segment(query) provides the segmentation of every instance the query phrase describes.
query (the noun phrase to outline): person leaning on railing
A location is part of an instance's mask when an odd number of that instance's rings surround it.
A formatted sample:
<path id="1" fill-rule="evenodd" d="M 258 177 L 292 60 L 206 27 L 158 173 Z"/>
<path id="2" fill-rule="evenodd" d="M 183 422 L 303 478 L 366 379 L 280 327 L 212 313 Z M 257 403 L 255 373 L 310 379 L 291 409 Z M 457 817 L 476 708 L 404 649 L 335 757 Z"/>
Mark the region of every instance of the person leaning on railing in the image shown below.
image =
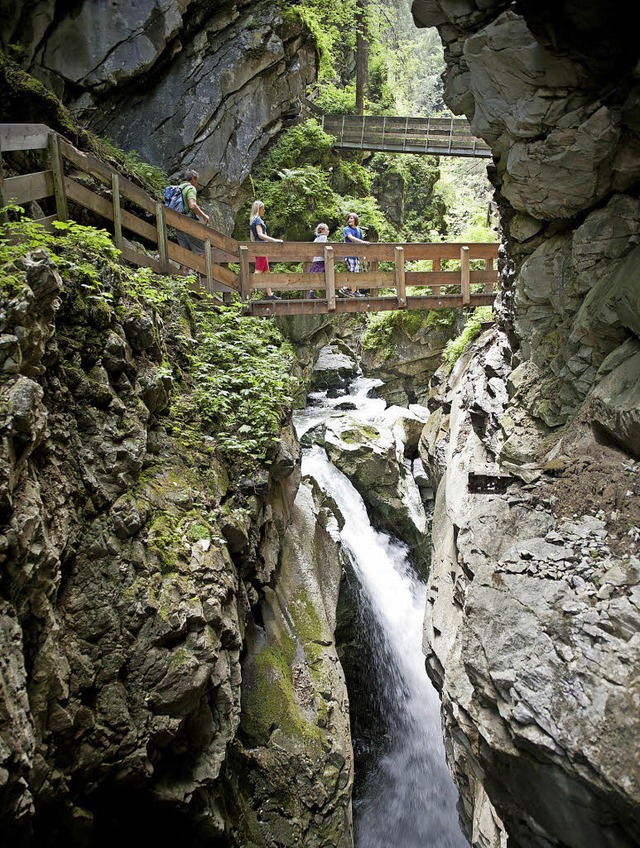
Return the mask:
<path id="1" fill-rule="evenodd" d="M 185 214 L 197 219 L 201 219 L 206 226 L 211 218 L 203 211 L 197 203 L 197 189 L 199 182 L 199 173 L 192 169 L 187 169 L 184 175 L 185 182 L 182 191 Z M 177 239 L 180 246 L 191 251 L 200 256 L 204 255 L 204 246 L 202 241 L 188 234 L 177 230 Z M 182 264 L 180 270 L 182 274 L 190 273 L 188 267 Z"/>
<path id="2" fill-rule="evenodd" d="M 368 245 L 370 242 L 363 239 L 363 233 L 359 226 L 359 219 L 356 213 L 349 213 L 347 217 L 347 225 L 343 230 L 346 243 L 356 243 Z M 344 258 L 348 271 L 354 273 L 359 273 L 361 269 L 360 257 L 348 256 Z M 356 287 L 352 286 L 351 288 L 346 287 L 339 290 L 339 294 L 344 297 L 352 296 L 357 297 L 365 297 Z"/>

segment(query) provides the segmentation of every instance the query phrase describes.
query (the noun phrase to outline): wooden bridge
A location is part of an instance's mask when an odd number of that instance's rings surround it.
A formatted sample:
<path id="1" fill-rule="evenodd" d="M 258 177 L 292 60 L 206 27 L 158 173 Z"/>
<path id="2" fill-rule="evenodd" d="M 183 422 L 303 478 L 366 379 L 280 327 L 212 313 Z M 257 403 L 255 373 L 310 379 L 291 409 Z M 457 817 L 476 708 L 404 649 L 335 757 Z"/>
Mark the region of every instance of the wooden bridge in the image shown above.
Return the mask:
<path id="1" fill-rule="evenodd" d="M 323 115 L 321 119 L 323 130 L 337 139 L 333 145 L 337 148 L 463 157 L 488 158 L 492 155 L 490 148 L 484 141 L 473 136 L 467 120 L 463 118 L 362 116 L 358 115 Z"/>
<path id="2" fill-rule="evenodd" d="M 493 243 L 381 244 L 363 245 L 302 242 L 268 243 L 239 242 L 167 207 L 105 163 L 75 148 L 70 142 L 43 124 L 0 124 L 0 208 L 11 202 L 19 205 L 37 201 L 48 209 L 45 217 L 37 219 L 46 228 L 53 229 L 53 221 L 74 219 L 85 208 L 103 219 L 124 259 L 131 264 L 148 267 L 158 274 L 177 274 L 181 264 L 193 271 L 193 290 L 206 291 L 223 302 L 236 295 L 244 302 L 246 315 L 267 317 L 276 315 L 369 312 L 402 309 L 426 309 L 492 305 L 498 280 L 497 262 L 498 245 Z M 4 177 L 3 158 L 17 151 L 38 151 L 43 169 L 24 174 L 13 172 L 23 157 L 11 161 L 12 174 Z M 202 240 L 203 256 L 182 248 L 172 236 L 177 230 Z M 267 256 L 272 264 L 281 263 L 287 270 L 255 275 L 251 266 L 258 255 Z M 362 259 L 363 272 L 356 275 L 347 272 L 343 263 L 345 256 L 355 256 Z M 326 266 L 323 274 L 307 272 L 310 262 L 322 249 Z M 250 299 L 269 287 L 287 296 L 279 300 Z M 340 297 L 340 289 L 356 283 L 366 297 Z M 318 294 L 314 300 L 304 297 L 310 290 Z"/>

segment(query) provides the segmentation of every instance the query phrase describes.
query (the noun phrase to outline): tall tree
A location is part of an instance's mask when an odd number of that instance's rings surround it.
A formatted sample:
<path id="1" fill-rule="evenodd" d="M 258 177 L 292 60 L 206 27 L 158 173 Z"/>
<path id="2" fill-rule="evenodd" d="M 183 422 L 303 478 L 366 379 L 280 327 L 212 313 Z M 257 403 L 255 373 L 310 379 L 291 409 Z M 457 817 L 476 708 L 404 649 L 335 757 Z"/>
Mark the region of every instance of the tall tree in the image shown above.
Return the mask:
<path id="1" fill-rule="evenodd" d="M 366 93 L 368 74 L 369 40 L 367 6 L 367 0 L 357 0 L 356 13 L 356 101 L 355 106 L 356 114 L 362 115 L 364 111 L 364 98 Z"/>

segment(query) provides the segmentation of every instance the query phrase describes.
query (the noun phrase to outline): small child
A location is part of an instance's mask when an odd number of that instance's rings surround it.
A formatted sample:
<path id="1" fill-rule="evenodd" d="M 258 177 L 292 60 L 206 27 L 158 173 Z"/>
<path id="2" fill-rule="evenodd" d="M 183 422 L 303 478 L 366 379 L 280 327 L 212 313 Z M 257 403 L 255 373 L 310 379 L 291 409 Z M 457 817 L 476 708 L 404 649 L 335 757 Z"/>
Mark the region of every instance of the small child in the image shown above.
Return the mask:
<path id="1" fill-rule="evenodd" d="M 314 243 L 328 242 L 329 229 L 328 225 L 325 223 L 319 223 L 315 229 L 315 234 Z M 325 269 L 324 256 L 314 256 L 309 271 L 312 273 L 324 273 Z M 306 295 L 307 299 L 316 299 L 317 295 L 315 291 L 311 290 Z"/>

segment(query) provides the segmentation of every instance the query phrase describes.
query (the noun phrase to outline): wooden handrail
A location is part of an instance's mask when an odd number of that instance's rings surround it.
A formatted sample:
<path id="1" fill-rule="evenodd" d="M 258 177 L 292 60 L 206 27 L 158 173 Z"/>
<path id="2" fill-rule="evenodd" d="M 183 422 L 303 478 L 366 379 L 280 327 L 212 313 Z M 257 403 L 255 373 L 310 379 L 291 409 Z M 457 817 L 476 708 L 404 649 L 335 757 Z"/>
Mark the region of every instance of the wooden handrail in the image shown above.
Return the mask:
<path id="1" fill-rule="evenodd" d="M 282 292 L 324 290 L 326 297 L 310 301 L 303 307 L 292 307 L 292 312 L 335 311 L 362 311 L 363 305 L 345 304 L 335 296 L 339 288 L 357 286 L 370 292 L 367 311 L 478 305 L 491 302 L 498 279 L 498 245 L 494 243 L 387 243 L 359 244 L 331 243 L 324 246 L 325 274 L 310 273 L 306 270 L 319 248 L 314 242 L 239 242 L 167 207 L 102 161 L 77 149 L 68 141 L 42 124 L 0 124 L 0 199 L 4 204 L 16 197 L 19 203 L 54 196 L 59 221 L 68 218 L 68 202 L 87 208 L 113 223 L 114 239 L 126 261 L 150 267 L 158 273 L 171 273 L 172 262 L 187 266 L 203 277 L 210 292 L 235 292 L 248 302 L 252 291 L 269 288 Z M 2 153 L 30 149 L 48 151 L 50 169 L 3 179 Z M 257 256 L 265 256 L 273 263 L 303 265 L 304 271 L 284 270 L 261 275 L 250 272 Z M 204 254 L 199 256 L 168 238 L 167 226 L 201 240 Z M 105 197 L 74 179 L 72 173 L 64 174 L 63 161 L 103 184 Z M 124 229 L 158 248 L 158 259 L 140 250 L 123 236 Z M 363 271 L 355 277 L 342 268 L 346 255 L 363 259 Z M 270 307 L 254 303 L 254 314 L 274 314 L 283 307 Z M 432 268 L 413 271 L 410 262 L 427 261 Z M 416 296 L 410 290 L 416 287 L 428 287 L 432 294 Z M 379 290 L 390 289 L 395 295 L 380 298 Z M 49 226 L 56 216 L 41 219 L 44 226 Z M 230 262 L 237 266 L 238 272 L 227 266 Z M 378 119 L 384 128 L 387 119 Z M 434 132 L 444 130 L 436 125 Z M 143 212 L 132 211 L 132 206 Z"/>

